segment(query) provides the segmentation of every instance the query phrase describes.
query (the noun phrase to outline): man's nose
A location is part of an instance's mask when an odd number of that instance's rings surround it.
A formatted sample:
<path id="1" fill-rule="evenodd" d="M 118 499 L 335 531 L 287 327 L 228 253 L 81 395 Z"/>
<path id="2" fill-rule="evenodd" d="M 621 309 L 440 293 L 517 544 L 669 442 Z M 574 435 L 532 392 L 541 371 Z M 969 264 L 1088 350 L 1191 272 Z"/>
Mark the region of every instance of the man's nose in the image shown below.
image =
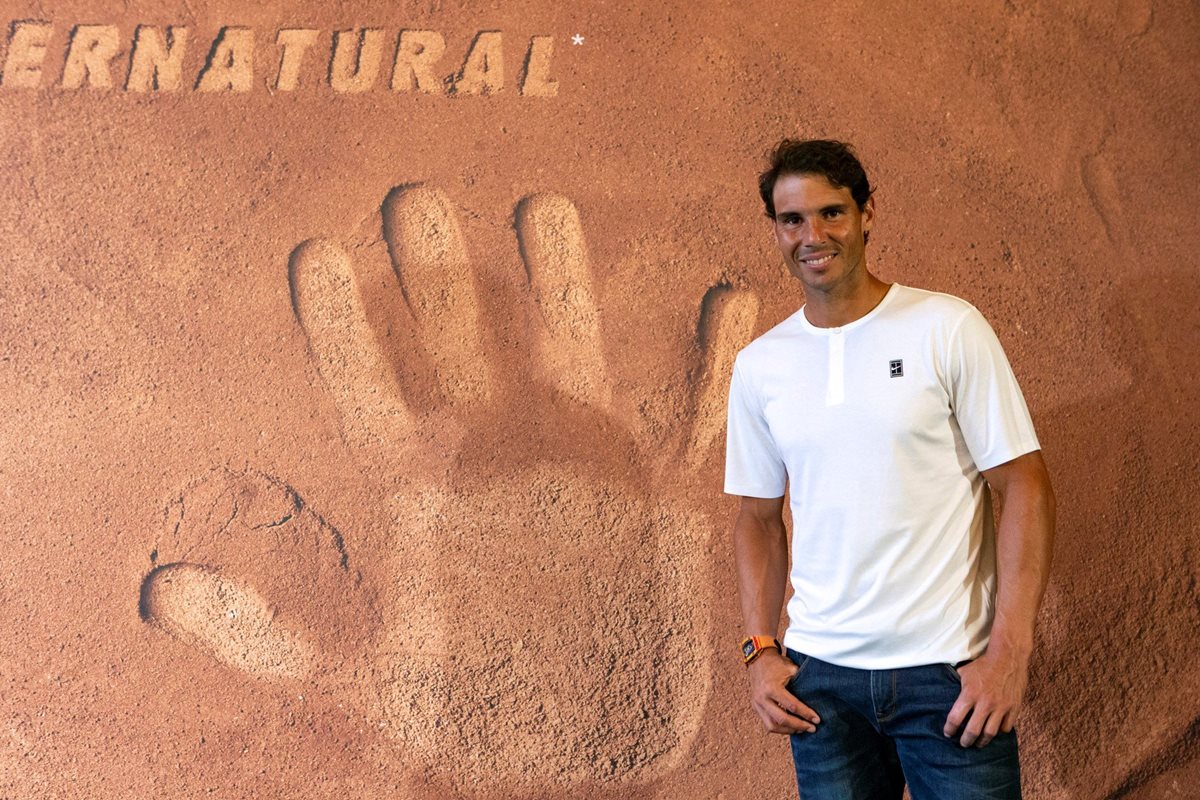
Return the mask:
<path id="1" fill-rule="evenodd" d="M 802 230 L 801 235 L 803 244 L 819 244 L 825 242 L 825 233 L 824 228 L 819 221 L 808 221 Z"/>

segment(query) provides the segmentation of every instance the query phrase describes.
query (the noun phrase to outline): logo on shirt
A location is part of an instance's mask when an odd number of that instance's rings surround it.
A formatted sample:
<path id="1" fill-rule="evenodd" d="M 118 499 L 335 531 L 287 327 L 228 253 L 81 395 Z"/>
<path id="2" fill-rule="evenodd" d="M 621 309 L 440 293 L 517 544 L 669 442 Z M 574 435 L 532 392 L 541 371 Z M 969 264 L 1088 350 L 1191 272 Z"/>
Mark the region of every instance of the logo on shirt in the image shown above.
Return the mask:
<path id="1" fill-rule="evenodd" d="M 903 359 L 897 359 L 889 361 L 890 377 L 894 378 L 903 376 Z"/>

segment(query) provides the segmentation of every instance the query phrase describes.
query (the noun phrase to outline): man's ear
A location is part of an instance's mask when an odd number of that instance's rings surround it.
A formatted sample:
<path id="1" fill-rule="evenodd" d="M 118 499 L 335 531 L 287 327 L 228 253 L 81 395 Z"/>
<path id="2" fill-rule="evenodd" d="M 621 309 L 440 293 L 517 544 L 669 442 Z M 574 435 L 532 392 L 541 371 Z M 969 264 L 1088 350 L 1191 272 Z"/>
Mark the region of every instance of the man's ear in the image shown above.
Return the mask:
<path id="1" fill-rule="evenodd" d="M 861 211 L 862 217 L 862 229 L 864 233 L 869 232 L 875 216 L 875 210 L 874 195 L 868 196 L 868 198 Z"/>

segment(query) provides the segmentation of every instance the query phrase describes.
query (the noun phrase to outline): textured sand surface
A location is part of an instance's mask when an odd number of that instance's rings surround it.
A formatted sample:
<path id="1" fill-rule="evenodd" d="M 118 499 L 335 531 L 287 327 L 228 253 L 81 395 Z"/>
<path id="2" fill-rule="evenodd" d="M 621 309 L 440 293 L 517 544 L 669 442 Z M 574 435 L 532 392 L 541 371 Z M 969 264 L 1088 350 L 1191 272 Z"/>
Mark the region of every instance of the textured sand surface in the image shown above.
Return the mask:
<path id="1" fill-rule="evenodd" d="M 1024 386 L 1060 499 L 1060 533 L 1021 732 L 1028 798 L 1193 798 L 1200 780 L 1200 544 L 1196 519 L 1200 328 L 1197 288 L 1200 12 L 1193 2 L 883 4 L 663 3 L 631 10 L 606 3 L 128 3 L 4 1 L 0 62 L 0 797 L 714 798 L 795 796 L 785 740 L 763 734 L 746 703 L 728 528 L 734 502 L 720 494 L 725 392 L 734 353 L 804 302 L 775 253 L 754 186 L 765 152 L 782 136 L 835 136 L 855 142 L 879 190 L 869 260 L 882 278 L 965 296 L 991 319 Z"/>

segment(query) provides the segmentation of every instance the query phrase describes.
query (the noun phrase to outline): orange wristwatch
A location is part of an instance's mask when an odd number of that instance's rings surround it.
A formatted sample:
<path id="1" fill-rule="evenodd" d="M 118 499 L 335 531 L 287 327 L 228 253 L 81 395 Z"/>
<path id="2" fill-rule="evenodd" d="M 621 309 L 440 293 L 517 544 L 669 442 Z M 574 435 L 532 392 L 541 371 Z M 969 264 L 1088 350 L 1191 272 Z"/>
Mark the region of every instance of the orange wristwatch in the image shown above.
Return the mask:
<path id="1" fill-rule="evenodd" d="M 752 636 L 743 640 L 741 647 L 744 663 L 747 667 L 752 662 L 767 649 L 776 649 L 782 654 L 784 650 L 783 646 L 776 638 L 767 636 Z"/>

